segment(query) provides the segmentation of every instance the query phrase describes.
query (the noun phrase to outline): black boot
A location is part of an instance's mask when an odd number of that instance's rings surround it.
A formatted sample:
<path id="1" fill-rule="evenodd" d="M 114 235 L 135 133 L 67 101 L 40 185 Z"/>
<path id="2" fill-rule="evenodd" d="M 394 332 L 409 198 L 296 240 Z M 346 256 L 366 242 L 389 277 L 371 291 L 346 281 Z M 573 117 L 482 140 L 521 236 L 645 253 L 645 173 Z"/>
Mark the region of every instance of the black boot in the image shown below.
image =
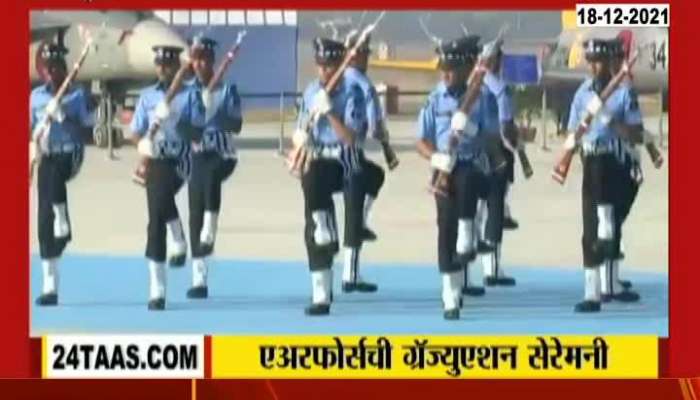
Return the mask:
<path id="1" fill-rule="evenodd" d="M 484 285 L 487 286 L 493 287 L 498 285 L 497 280 L 497 278 L 493 276 L 485 276 L 484 279 Z"/>
<path id="2" fill-rule="evenodd" d="M 35 303 L 39 306 L 56 306 L 58 303 L 58 297 L 56 293 L 50 293 L 48 294 L 42 294 L 36 298 Z"/>
<path id="3" fill-rule="evenodd" d="M 156 298 L 158 299 L 153 299 L 149 300 L 148 305 L 148 310 L 155 311 L 160 311 L 165 309 L 165 299 L 163 298 Z"/>
<path id="4" fill-rule="evenodd" d="M 460 317 L 460 311 L 459 307 L 454 309 L 444 311 L 443 315 L 445 320 L 458 320 Z"/>
<path id="5" fill-rule="evenodd" d="M 307 306 L 304 311 L 306 315 L 311 316 L 324 316 L 329 314 L 330 310 L 330 305 L 328 304 L 312 304 L 308 306 Z"/>
<path id="6" fill-rule="evenodd" d="M 483 254 L 493 252 L 496 248 L 491 244 L 485 241 L 479 240 L 478 239 L 477 246 L 477 253 L 479 254 Z"/>
<path id="7" fill-rule="evenodd" d="M 494 246 L 494 252 L 488 257 L 493 257 L 492 261 L 494 264 L 492 270 L 492 275 L 484 275 L 484 285 L 493 287 L 494 286 L 499 286 L 510 287 L 515 286 L 516 282 L 514 278 L 506 276 L 502 274 L 502 270 L 500 266 L 501 251 L 500 250 L 500 243 L 496 243 Z"/>
<path id="8" fill-rule="evenodd" d="M 601 308 L 600 302 L 596 301 L 589 300 L 585 300 L 576 304 L 574 311 L 578 313 L 585 313 L 600 312 Z"/>
<path id="9" fill-rule="evenodd" d="M 629 303 L 638 302 L 640 299 L 640 295 L 633 291 L 624 290 L 624 291 L 610 295 L 611 294 L 603 294 L 601 298 L 603 302 L 617 301 L 624 303 Z"/>
<path id="10" fill-rule="evenodd" d="M 362 229 L 362 236 L 364 241 L 376 241 L 377 239 L 377 235 L 370 229 L 366 227 Z"/>
<path id="11" fill-rule="evenodd" d="M 187 298 L 194 299 L 204 299 L 208 297 L 208 287 L 206 286 L 197 286 L 195 287 L 191 287 L 187 292 Z"/>
<path id="12" fill-rule="evenodd" d="M 357 282 L 342 282 L 342 291 L 345 293 L 349 293 L 357 291 L 357 292 L 368 293 L 376 292 L 378 289 L 378 285 L 368 282 L 359 281 Z"/>
<path id="13" fill-rule="evenodd" d="M 465 285 L 462 289 L 462 294 L 467 296 L 474 297 L 480 297 L 484 295 L 485 291 L 484 287 L 467 286 Z"/>
<path id="14" fill-rule="evenodd" d="M 487 286 L 502 286 L 511 287 L 516 285 L 516 281 L 514 278 L 505 276 L 496 277 L 492 276 L 488 276 L 484 278 L 484 284 Z"/>
<path id="15" fill-rule="evenodd" d="M 519 228 L 519 224 L 516 220 L 509 216 L 503 218 L 503 229 L 506 230 L 515 230 Z"/>
<path id="16" fill-rule="evenodd" d="M 186 253 L 179 255 L 174 255 L 169 258 L 169 266 L 172 268 L 179 268 L 184 266 L 185 265 L 186 257 Z"/>
<path id="17" fill-rule="evenodd" d="M 200 250 L 201 254 L 211 254 L 213 251 L 213 244 L 206 244 L 200 243 Z"/>
<path id="18" fill-rule="evenodd" d="M 627 290 L 628 289 L 632 288 L 632 286 L 633 286 L 631 282 L 632 281 L 619 279 L 618 282 L 622 288 Z"/>

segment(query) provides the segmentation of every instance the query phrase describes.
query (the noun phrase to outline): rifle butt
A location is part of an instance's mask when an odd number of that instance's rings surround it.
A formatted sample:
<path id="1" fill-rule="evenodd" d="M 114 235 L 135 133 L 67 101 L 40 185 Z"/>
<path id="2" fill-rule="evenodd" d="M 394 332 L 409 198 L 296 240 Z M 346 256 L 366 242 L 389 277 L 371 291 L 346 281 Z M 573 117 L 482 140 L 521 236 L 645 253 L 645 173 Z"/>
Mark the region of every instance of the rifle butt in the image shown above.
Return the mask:
<path id="1" fill-rule="evenodd" d="M 660 168 L 663 164 L 664 161 L 663 156 L 654 143 L 649 142 L 644 145 L 650 157 L 655 168 Z"/>
<path id="2" fill-rule="evenodd" d="M 433 178 L 430 189 L 430 192 L 441 196 L 447 196 L 449 192 L 449 174 L 445 172 L 441 171 L 437 171 L 433 176 Z"/>
<path id="3" fill-rule="evenodd" d="M 504 153 L 504 148 L 501 142 L 501 136 L 494 136 L 487 139 L 486 144 L 486 151 L 492 171 L 497 171 L 501 170 L 507 166 L 507 160 Z"/>
<path id="4" fill-rule="evenodd" d="M 569 170 L 574 156 L 574 149 L 566 149 L 561 155 L 552 172 L 552 178 L 560 184 L 564 184 L 568 175 Z"/>
<path id="5" fill-rule="evenodd" d="M 528 156 L 524 149 L 523 150 L 522 148 L 517 151 L 523 173 L 526 179 L 528 179 L 532 176 L 534 172 L 530 161 Z"/>
<path id="6" fill-rule="evenodd" d="M 382 140 L 381 145 L 384 158 L 389 170 L 393 170 L 398 166 L 399 162 L 398 158 L 395 152 L 388 142 Z"/>

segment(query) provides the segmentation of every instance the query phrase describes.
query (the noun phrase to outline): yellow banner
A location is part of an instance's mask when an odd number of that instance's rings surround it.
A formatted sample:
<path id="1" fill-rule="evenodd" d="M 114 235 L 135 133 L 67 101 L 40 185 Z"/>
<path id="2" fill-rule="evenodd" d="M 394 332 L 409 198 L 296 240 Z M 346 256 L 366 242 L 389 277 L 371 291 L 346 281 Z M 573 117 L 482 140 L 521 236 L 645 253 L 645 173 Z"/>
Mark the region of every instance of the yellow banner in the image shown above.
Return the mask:
<path id="1" fill-rule="evenodd" d="M 269 336 L 213 336 L 211 342 L 211 372 L 213 378 L 528 378 L 656 378 L 658 373 L 658 339 L 652 336 L 489 336 Z"/>

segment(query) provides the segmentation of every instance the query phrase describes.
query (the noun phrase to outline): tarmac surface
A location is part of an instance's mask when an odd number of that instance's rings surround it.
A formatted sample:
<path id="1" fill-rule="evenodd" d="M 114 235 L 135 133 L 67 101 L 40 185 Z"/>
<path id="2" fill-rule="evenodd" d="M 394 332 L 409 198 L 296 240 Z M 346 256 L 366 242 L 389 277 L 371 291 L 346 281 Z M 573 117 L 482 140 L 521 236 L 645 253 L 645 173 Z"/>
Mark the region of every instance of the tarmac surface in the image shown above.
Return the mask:
<path id="1" fill-rule="evenodd" d="M 277 151 L 280 122 L 246 124 L 239 139 L 239 163 L 232 177 L 224 184 L 221 216 L 211 277 L 213 297 L 207 302 L 188 303 L 184 296 L 191 268 L 174 271 L 169 293 L 173 296 L 172 312 L 156 316 L 145 311 L 148 275 L 144 253 L 147 221 L 145 191 L 129 180 L 138 158 L 133 146 L 116 149 L 117 160 L 108 160 L 106 150 L 88 146 L 82 171 L 69 185 L 69 205 L 74 237 L 61 264 L 61 308 L 32 310 L 32 332 L 36 334 L 59 331 L 112 332 L 148 331 L 221 333 L 252 332 L 425 332 L 460 332 L 525 333 L 551 329 L 577 333 L 626 332 L 666 334 L 667 328 L 668 216 L 668 166 L 655 170 L 643 153 L 645 180 L 624 230 L 624 275 L 632 276 L 644 300 L 638 305 L 611 305 L 611 310 L 595 317 L 576 319 L 570 309 L 582 294 L 581 247 L 581 164 L 576 158 L 565 186 L 559 186 L 549 175 L 561 142 L 549 137 L 550 151 L 543 151 L 537 142 L 527 146 L 536 175 L 525 181 L 518 163 L 510 198 L 512 214 L 520 222 L 520 229 L 505 233 L 502 264 L 520 282 L 514 290 L 499 289 L 474 303 L 475 312 L 464 311 L 463 318 L 475 323 L 449 326 L 441 320 L 437 269 L 435 205 L 427 190 L 429 165 L 414 152 L 415 120 L 390 120 L 388 127 L 402 164 L 395 171 L 387 172 L 387 180 L 373 209 L 370 224 L 380 239 L 363 247 L 362 260 L 368 275 L 381 286 L 374 298 L 356 294 L 344 305 L 342 295 L 336 308 L 339 314 L 326 323 L 309 322 L 301 312 L 310 294 L 303 241 L 303 204 L 299 181 L 290 175 Z M 30 210 L 33 296 L 39 288 L 40 274 L 36 233 L 36 189 L 32 190 Z M 180 214 L 187 227 L 187 191 L 184 186 L 177 198 Z M 384 166 L 380 151 L 372 146 L 368 155 Z M 338 218 L 342 225 L 342 201 L 338 198 Z M 294 129 L 291 123 L 284 125 L 288 137 Z"/>

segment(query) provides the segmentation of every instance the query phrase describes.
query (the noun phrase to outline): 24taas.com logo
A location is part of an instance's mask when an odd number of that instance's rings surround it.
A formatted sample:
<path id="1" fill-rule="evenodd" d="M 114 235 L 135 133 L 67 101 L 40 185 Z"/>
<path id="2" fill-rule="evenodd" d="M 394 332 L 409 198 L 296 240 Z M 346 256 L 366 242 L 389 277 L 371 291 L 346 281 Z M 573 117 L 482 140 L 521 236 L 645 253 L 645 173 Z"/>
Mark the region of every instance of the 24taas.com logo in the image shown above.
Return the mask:
<path id="1" fill-rule="evenodd" d="M 187 335 L 150 336 L 146 335 L 59 335 L 43 337 L 43 350 L 42 375 L 46 377 L 94 377 L 98 378 L 119 377 L 152 377 L 195 378 L 204 377 L 204 337 Z"/>

